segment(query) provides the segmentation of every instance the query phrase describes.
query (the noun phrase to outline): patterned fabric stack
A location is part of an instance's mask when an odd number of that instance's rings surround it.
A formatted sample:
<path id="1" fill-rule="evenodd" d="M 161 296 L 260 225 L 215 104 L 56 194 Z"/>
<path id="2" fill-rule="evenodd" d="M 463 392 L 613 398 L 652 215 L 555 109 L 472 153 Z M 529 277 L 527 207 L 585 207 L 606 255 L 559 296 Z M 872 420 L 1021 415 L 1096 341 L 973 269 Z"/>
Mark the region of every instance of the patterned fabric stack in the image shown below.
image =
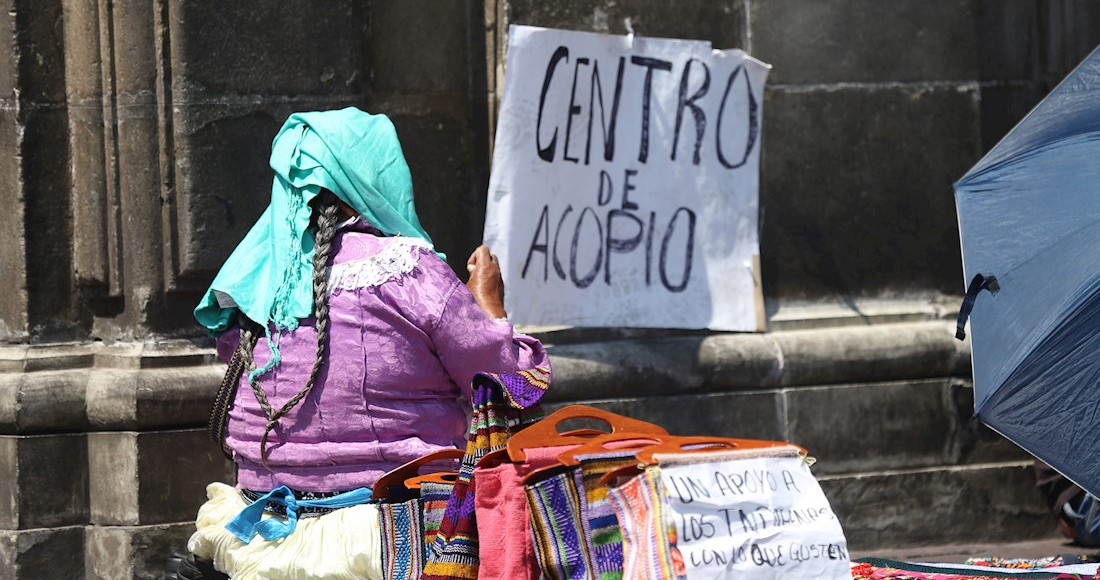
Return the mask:
<path id="1" fill-rule="evenodd" d="M 454 484 L 427 482 L 421 486 L 420 500 L 424 522 L 423 531 L 424 536 L 422 546 L 423 550 L 433 545 L 443 519 L 447 503 L 454 489 Z"/>
<path id="2" fill-rule="evenodd" d="M 389 580 L 418 580 L 422 577 L 427 547 L 432 545 L 438 532 L 447 502 L 452 494 L 454 485 L 449 483 L 426 482 L 421 485 L 419 497 L 403 501 L 379 503 L 380 528 L 382 543 L 382 569 L 384 577 Z"/>

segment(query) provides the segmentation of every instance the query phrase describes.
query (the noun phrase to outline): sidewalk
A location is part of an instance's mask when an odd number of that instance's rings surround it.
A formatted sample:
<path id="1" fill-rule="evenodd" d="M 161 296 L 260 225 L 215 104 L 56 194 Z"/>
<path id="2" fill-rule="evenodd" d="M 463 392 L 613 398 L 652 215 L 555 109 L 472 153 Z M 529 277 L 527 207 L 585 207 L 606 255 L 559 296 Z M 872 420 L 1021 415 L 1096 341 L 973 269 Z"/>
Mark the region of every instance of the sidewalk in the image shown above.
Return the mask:
<path id="1" fill-rule="evenodd" d="M 903 548 L 894 550 L 884 549 L 870 551 L 852 552 L 852 559 L 871 557 L 886 558 L 911 562 L 938 562 L 961 563 L 969 558 L 984 557 L 996 557 L 1009 559 L 1018 558 L 1039 558 L 1064 554 L 1085 555 L 1097 554 L 1098 550 L 1074 545 L 1063 538 L 1049 538 L 1023 542 L 998 544 L 956 544 L 941 546 Z"/>

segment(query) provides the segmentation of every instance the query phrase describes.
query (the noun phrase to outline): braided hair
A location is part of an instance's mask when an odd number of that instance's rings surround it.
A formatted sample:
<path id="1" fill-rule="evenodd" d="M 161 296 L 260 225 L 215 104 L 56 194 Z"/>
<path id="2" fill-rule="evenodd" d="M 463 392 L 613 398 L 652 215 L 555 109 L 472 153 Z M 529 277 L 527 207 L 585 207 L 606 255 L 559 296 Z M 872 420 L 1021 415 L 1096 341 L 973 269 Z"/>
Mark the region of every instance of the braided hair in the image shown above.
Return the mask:
<path id="1" fill-rule="evenodd" d="M 313 292 L 317 342 L 314 362 L 308 379 L 300 391 L 277 410 L 273 409 L 258 379 L 250 382 L 257 400 L 267 419 L 261 441 L 261 462 L 267 467 L 267 444 L 269 435 L 280 419 L 288 414 L 312 390 L 324 358 L 324 352 L 327 341 L 329 320 L 327 283 L 330 267 L 329 261 L 338 218 L 338 198 L 328 190 L 322 190 L 318 197 L 313 213 L 314 225 Z M 241 325 L 241 338 L 238 348 L 247 369 L 254 367 L 253 349 L 263 329 L 253 322 L 245 320 Z"/>

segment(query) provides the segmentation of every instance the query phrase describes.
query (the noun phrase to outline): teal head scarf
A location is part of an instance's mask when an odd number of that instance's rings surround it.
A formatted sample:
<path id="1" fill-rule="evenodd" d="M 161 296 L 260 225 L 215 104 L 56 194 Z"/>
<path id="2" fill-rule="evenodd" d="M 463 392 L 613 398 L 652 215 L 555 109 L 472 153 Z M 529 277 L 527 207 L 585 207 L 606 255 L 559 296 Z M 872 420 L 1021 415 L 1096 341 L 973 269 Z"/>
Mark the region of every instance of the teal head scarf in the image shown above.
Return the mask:
<path id="1" fill-rule="evenodd" d="M 327 188 L 383 233 L 420 238 L 430 242 L 415 212 L 411 176 L 392 123 L 385 115 L 374 115 L 352 108 L 335 111 L 297 113 L 290 116 L 273 141 L 270 165 L 275 172 L 270 205 L 222 267 L 195 310 L 196 320 L 213 334 L 227 329 L 237 308 L 255 322 L 277 331 L 297 328 L 299 320 L 313 314 L 312 281 L 313 236 L 308 230 L 311 214 L 310 201 Z"/>

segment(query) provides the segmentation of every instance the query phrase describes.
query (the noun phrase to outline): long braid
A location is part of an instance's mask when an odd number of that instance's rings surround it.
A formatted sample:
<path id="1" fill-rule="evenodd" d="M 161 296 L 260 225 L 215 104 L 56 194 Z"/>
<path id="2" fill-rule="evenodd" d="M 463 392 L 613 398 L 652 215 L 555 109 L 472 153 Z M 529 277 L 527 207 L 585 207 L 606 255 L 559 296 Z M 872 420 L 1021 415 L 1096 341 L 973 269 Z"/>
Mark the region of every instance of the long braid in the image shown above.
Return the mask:
<path id="1" fill-rule="evenodd" d="M 253 351 L 260 334 L 257 324 L 242 315 L 240 319 L 240 337 L 238 349 L 241 354 L 246 373 L 255 367 Z M 259 404 L 267 417 L 271 417 L 273 413 L 270 403 L 258 380 L 251 382 L 251 386 Z"/>
<path id="2" fill-rule="evenodd" d="M 267 466 L 267 443 L 269 435 L 280 419 L 289 413 L 312 389 L 324 359 L 324 351 L 327 340 L 328 313 L 327 282 L 330 268 L 329 259 L 336 230 L 338 208 L 336 196 L 327 190 L 323 190 L 318 197 L 316 227 L 314 235 L 313 283 L 317 344 L 315 358 L 310 375 L 304 387 L 278 410 L 273 412 L 257 380 L 253 384 L 253 388 L 257 395 L 257 399 L 268 418 L 261 440 L 261 457 L 263 464 Z"/>

